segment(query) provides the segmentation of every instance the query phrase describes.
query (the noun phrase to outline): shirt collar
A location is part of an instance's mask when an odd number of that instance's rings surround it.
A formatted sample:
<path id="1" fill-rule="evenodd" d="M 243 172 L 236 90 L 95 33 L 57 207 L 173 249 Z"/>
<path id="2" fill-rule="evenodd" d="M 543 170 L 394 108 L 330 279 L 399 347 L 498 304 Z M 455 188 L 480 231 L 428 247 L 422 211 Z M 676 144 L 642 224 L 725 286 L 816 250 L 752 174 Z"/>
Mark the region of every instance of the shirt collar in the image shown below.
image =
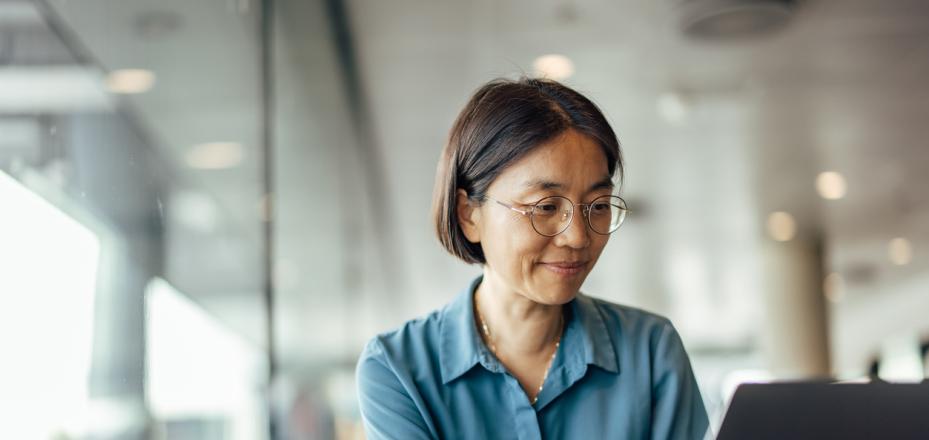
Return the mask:
<path id="1" fill-rule="evenodd" d="M 472 298 L 483 277 L 479 277 L 471 282 L 470 286 L 456 296 L 454 300 L 444 308 L 440 325 L 441 338 L 440 349 L 440 362 L 443 384 L 446 384 L 460 376 L 472 368 L 479 361 L 481 341 L 477 332 L 475 323 Z"/>
<path id="2" fill-rule="evenodd" d="M 619 369 L 614 344 L 614 335 L 610 334 L 598 307 L 593 299 L 584 294 L 579 292 L 574 299 L 569 303 L 572 316 L 567 331 L 572 333 L 579 334 L 579 338 L 569 338 L 570 343 L 579 340 L 579 344 L 583 349 L 583 359 L 586 364 L 592 364 L 613 373 L 619 373 Z M 567 333 L 564 337 L 569 337 Z"/>
<path id="3" fill-rule="evenodd" d="M 473 305 L 473 294 L 483 278 L 478 276 L 466 289 L 461 292 L 443 309 L 440 327 L 440 365 L 443 384 L 450 382 L 467 372 L 480 361 L 482 343 L 475 324 Z M 566 350 L 581 355 L 585 364 L 593 364 L 613 373 L 619 373 L 616 354 L 611 337 L 594 300 L 579 292 L 575 299 L 569 303 L 570 316 L 564 337 L 566 342 L 561 345 Z"/>

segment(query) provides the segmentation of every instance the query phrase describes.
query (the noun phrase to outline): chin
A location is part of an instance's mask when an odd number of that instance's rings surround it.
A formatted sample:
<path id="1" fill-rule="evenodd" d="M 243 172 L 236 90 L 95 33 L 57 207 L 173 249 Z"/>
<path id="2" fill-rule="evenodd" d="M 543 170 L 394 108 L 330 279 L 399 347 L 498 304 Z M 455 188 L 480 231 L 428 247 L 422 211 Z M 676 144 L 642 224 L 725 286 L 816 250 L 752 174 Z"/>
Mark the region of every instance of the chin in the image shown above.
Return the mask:
<path id="1" fill-rule="evenodd" d="M 540 302 L 549 305 L 560 305 L 565 304 L 571 301 L 576 297 L 583 280 L 581 278 L 580 282 L 573 282 L 567 281 L 553 282 L 549 280 L 544 281 L 540 286 L 540 295 L 536 296 L 541 300 Z"/>

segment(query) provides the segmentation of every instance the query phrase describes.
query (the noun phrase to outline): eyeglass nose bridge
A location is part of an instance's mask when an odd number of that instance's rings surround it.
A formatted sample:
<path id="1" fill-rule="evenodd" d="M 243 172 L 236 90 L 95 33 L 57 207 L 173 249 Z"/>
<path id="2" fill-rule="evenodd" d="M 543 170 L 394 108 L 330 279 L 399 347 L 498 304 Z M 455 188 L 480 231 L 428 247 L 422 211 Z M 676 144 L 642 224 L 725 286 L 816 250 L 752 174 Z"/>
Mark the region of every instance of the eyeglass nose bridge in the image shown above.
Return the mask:
<path id="1" fill-rule="evenodd" d="M 581 213 L 585 220 L 585 227 L 589 228 L 593 231 L 593 227 L 590 223 L 590 211 L 592 203 L 574 203 L 569 200 L 571 199 L 566 199 L 570 203 L 566 209 L 562 210 L 562 216 L 561 221 L 566 222 L 559 232 L 553 235 L 559 235 L 567 230 L 573 222 L 575 207 L 581 207 Z"/>
<path id="2" fill-rule="evenodd" d="M 587 203 L 580 203 L 574 204 L 572 203 L 568 209 L 563 210 L 562 215 L 562 221 L 572 218 L 576 207 L 580 207 L 582 215 L 586 218 L 589 218 L 591 206 L 591 204 Z"/>

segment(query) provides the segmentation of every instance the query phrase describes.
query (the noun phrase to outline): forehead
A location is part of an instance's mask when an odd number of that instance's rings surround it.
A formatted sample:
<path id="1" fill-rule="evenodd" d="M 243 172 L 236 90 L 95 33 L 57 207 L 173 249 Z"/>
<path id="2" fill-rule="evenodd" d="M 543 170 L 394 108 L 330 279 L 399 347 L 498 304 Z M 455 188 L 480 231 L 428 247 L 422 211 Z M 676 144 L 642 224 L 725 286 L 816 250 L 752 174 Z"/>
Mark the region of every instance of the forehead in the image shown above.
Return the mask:
<path id="1" fill-rule="evenodd" d="M 590 185 L 610 179 L 606 156 L 597 142 L 589 137 L 574 130 L 569 130 L 546 143 L 539 146 L 505 170 L 494 182 L 514 190 L 531 189 L 559 189 L 552 186 L 570 189 L 579 186 L 586 190 Z"/>

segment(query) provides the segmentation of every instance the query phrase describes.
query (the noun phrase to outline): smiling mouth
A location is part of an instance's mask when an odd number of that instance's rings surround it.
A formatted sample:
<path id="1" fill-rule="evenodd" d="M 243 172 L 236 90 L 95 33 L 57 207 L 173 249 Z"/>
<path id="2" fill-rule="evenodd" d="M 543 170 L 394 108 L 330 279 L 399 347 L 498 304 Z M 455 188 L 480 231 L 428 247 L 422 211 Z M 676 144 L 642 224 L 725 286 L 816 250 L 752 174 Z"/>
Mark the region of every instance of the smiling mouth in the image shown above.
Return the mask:
<path id="1" fill-rule="evenodd" d="M 550 271 L 559 275 L 568 276 L 575 275 L 581 273 L 588 263 L 585 261 L 577 261 L 575 262 L 561 262 L 539 263 L 544 267 Z"/>

